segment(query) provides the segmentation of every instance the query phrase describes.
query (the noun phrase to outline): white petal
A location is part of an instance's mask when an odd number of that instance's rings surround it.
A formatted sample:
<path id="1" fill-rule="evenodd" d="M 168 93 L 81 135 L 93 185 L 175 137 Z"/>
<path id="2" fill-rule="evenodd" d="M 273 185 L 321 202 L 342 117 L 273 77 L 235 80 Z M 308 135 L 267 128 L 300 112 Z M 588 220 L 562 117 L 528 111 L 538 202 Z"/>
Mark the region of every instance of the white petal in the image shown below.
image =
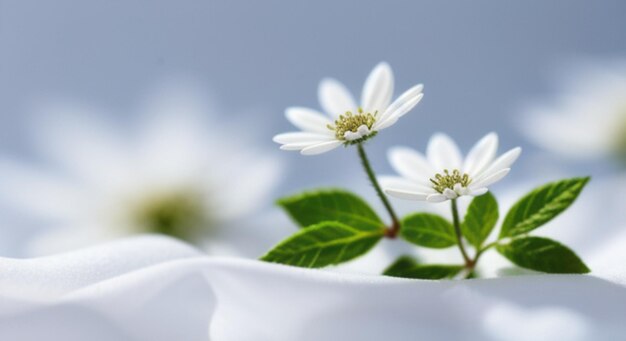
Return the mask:
<path id="1" fill-rule="evenodd" d="M 318 93 L 320 104 L 325 111 L 333 117 L 336 117 L 349 111 L 355 112 L 358 107 L 357 106 L 352 96 L 345 86 L 336 80 L 332 79 L 325 79 L 320 82 Z"/>
<path id="2" fill-rule="evenodd" d="M 460 183 L 456 183 L 453 187 L 453 190 L 458 194 L 463 194 L 464 188 Z"/>
<path id="3" fill-rule="evenodd" d="M 343 144 L 343 141 L 334 140 L 317 144 L 307 147 L 301 150 L 301 154 L 306 155 L 314 155 L 324 153 L 331 150 L 336 148 Z"/>
<path id="4" fill-rule="evenodd" d="M 441 133 L 436 133 L 430 140 L 427 149 L 427 158 L 430 163 L 437 172 L 442 172 L 445 168 L 451 171 L 455 169 L 460 169 L 461 163 L 461 154 L 455 142 L 451 138 L 446 135 Z"/>
<path id="5" fill-rule="evenodd" d="M 388 158 L 390 163 L 394 170 L 404 177 L 423 184 L 428 185 L 430 184 L 429 179 L 435 175 L 436 173 L 424 156 L 420 153 L 410 148 L 404 147 L 394 147 L 388 151 Z"/>
<path id="6" fill-rule="evenodd" d="M 448 188 L 445 188 L 443 194 L 444 195 L 449 199 L 454 199 L 458 197 L 458 195 L 455 191 Z"/>
<path id="7" fill-rule="evenodd" d="M 394 79 L 392 71 L 389 65 L 385 62 L 381 62 L 371 72 L 365 82 L 362 93 L 361 101 L 362 107 L 365 112 L 373 113 L 377 111 L 380 113 L 384 112 L 390 104 L 393 93 L 394 83 Z"/>
<path id="8" fill-rule="evenodd" d="M 429 202 L 436 203 L 442 202 L 448 200 L 448 199 L 445 195 L 438 193 L 434 194 L 432 194 L 427 197 L 427 201 Z"/>
<path id="9" fill-rule="evenodd" d="M 355 133 L 351 131 L 348 131 L 344 133 L 344 138 L 348 141 L 353 141 L 358 139 L 362 137 L 359 133 Z"/>
<path id="10" fill-rule="evenodd" d="M 372 125 L 375 130 L 381 130 L 386 128 L 394 124 L 401 117 L 412 109 L 416 105 L 420 102 L 423 97 L 423 93 L 417 96 L 417 97 L 406 102 L 400 107 L 396 110 L 385 115 L 386 119 L 378 121 L 380 123 Z"/>
<path id="11" fill-rule="evenodd" d="M 290 151 L 301 150 L 305 148 L 319 143 L 320 142 L 315 143 L 309 142 L 303 142 L 301 143 L 296 143 L 284 144 L 280 146 L 280 149 L 283 150 Z"/>
<path id="12" fill-rule="evenodd" d="M 486 187 L 500 180 L 509 173 L 510 169 L 511 168 L 505 168 L 494 173 L 480 180 L 470 184 L 469 188 L 473 190 L 479 188 Z"/>
<path id="13" fill-rule="evenodd" d="M 332 121 L 322 114 L 312 109 L 300 107 L 291 107 L 286 109 L 286 117 L 293 125 L 305 131 L 319 133 L 327 135 L 331 135 L 334 133 L 326 126 L 333 123 Z"/>
<path id="14" fill-rule="evenodd" d="M 470 176 L 479 174 L 494 160 L 498 146 L 498 135 L 492 132 L 485 136 L 475 144 L 466 157 L 463 167 L 463 172 L 469 174 Z"/>
<path id="15" fill-rule="evenodd" d="M 412 87 L 406 91 L 401 95 L 392 103 L 389 106 L 379 117 L 378 120 L 381 124 L 392 116 L 399 117 L 398 113 L 403 112 L 400 109 L 404 108 L 404 114 L 420 101 L 423 96 L 422 92 L 423 88 L 423 84 L 419 84 Z M 406 109 L 406 103 L 414 103 L 410 108 Z"/>
<path id="16" fill-rule="evenodd" d="M 469 191 L 468 194 L 472 196 L 479 196 L 484 194 L 488 192 L 488 188 L 484 187 L 479 188 L 475 189 Z"/>
<path id="17" fill-rule="evenodd" d="M 508 168 L 515 162 L 521 153 L 521 149 L 519 146 L 508 151 L 502 155 L 497 159 L 481 173 L 476 175 L 475 180 L 478 181 L 495 173 L 503 169 Z"/>
<path id="18" fill-rule="evenodd" d="M 379 176 L 378 180 L 382 188 L 386 190 L 388 189 L 393 190 L 399 190 L 403 191 L 430 194 L 437 193 L 432 187 L 413 182 L 401 177 L 393 176 Z"/>
<path id="19" fill-rule="evenodd" d="M 416 192 L 399 190 L 391 189 L 385 189 L 384 192 L 389 195 L 400 199 L 409 200 L 426 201 L 429 194 Z"/>
<path id="20" fill-rule="evenodd" d="M 371 132 L 369 128 L 365 125 L 362 125 L 358 127 L 357 132 L 359 134 L 362 136 L 366 136 L 370 134 Z"/>
<path id="21" fill-rule="evenodd" d="M 277 143 L 283 144 L 302 143 L 319 143 L 331 140 L 334 140 L 334 137 L 315 133 L 303 132 L 289 132 L 276 135 L 273 137 L 273 141 Z"/>

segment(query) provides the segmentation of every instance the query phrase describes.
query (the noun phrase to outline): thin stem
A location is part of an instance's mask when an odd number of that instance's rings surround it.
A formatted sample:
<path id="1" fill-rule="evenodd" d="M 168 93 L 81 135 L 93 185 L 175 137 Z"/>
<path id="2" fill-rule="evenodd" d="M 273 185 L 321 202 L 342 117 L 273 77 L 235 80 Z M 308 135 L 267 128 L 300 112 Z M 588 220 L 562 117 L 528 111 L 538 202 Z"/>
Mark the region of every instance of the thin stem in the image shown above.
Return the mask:
<path id="1" fill-rule="evenodd" d="M 371 183 L 375 189 L 377 194 L 383 203 L 390 216 L 392 221 L 392 225 L 388 228 L 386 232 L 386 236 L 390 238 L 395 238 L 399 231 L 400 227 L 400 223 L 398 218 L 393 209 L 386 196 L 383 192 L 378 182 L 368 159 L 363 146 L 361 142 L 357 144 L 358 153 L 362 163 L 364 169 L 368 176 Z"/>
<path id="2" fill-rule="evenodd" d="M 456 199 L 451 199 L 451 207 L 453 218 L 453 224 L 458 245 L 461 253 L 465 262 L 467 268 L 473 269 L 475 262 L 469 258 L 468 254 L 465 249 L 462 238 L 461 234 L 460 223 L 457 204 Z"/>

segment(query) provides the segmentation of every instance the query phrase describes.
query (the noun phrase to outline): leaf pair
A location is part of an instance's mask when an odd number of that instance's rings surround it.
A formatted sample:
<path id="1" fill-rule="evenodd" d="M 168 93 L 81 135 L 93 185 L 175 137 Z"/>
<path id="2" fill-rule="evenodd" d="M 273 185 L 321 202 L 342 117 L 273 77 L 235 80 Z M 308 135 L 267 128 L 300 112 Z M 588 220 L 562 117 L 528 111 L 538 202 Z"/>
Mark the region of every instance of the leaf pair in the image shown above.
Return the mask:
<path id="1" fill-rule="evenodd" d="M 292 218 L 303 229 L 280 243 L 260 259 L 267 261 L 311 268 L 315 268 L 342 263 L 353 259 L 367 252 L 373 247 L 384 237 L 385 225 L 368 204 L 355 195 L 345 191 L 337 190 L 327 190 L 323 191 L 309 192 L 279 200 L 278 204 L 284 208 Z"/>
<path id="2" fill-rule="evenodd" d="M 579 257 L 568 247 L 551 239 L 539 237 L 529 236 L 527 234 L 548 222 L 566 209 L 573 203 L 589 180 L 589 177 L 568 179 L 544 185 L 530 192 L 521 199 L 510 209 L 505 218 L 499 236 L 499 240 L 512 238 L 507 244 L 500 243 L 496 248 L 500 253 L 516 265 L 538 271 L 553 273 L 589 273 L 589 269 Z"/>

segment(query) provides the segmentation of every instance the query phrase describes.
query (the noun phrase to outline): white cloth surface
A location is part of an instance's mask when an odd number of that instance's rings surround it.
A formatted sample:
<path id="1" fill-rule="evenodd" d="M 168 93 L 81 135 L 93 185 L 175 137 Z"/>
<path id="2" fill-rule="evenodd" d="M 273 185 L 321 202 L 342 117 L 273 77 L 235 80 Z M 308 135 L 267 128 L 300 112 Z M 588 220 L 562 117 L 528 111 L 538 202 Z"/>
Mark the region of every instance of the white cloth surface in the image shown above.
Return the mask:
<path id="1" fill-rule="evenodd" d="M 614 273 L 610 280 L 592 275 L 537 275 L 458 281 L 432 281 L 408 280 L 294 268 L 251 260 L 209 257 L 178 241 L 164 237 L 144 236 L 130 238 L 91 248 L 59 255 L 30 259 L 0 259 L 0 340 L 343 340 L 556 340 L 618 340 L 626 338 L 626 275 L 626 271 Z"/>

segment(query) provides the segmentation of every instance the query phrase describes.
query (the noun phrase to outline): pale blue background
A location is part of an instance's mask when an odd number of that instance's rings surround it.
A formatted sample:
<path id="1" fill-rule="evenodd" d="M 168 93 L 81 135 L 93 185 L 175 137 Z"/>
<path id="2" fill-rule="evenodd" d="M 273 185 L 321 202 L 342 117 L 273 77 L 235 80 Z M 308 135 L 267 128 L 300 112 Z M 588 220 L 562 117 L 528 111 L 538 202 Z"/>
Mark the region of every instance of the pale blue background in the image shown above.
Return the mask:
<path id="1" fill-rule="evenodd" d="M 617 58 L 626 54 L 626 1 L 339 1 L 335 0 L 313 1 L 46 1 L 0 0 L 0 146 L 4 152 L 28 154 L 22 131 L 30 102 L 45 96 L 77 99 L 116 113 L 123 119 L 141 93 L 159 80 L 175 75 L 191 76 L 209 85 L 225 115 L 244 124 L 258 125 L 261 138 L 258 143 L 279 152 L 270 139 L 273 134 L 289 130 L 292 126 L 283 118 L 283 109 L 291 104 L 317 107 L 316 86 L 322 76 L 336 76 L 358 93 L 366 74 L 378 61 L 387 60 L 395 69 L 398 92 L 417 82 L 426 83 L 425 100 L 398 125 L 382 133 L 369 148 L 377 170 L 390 171 L 383 153 L 389 146 L 402 143 L 423 149 L 428 137 L 435 130 L 445 130 L 466 147 L 489 130 L 499 131 L 504 148 L 520 145 L 529 147 L 514 125 L 521 103 L 529 99 L 547 98 L 556 91 L 555 76 L 562 65 L 581 58 Z M 365 186 L 353 150 L 341 150 L 318 157 L 303 157 L 295 153 L 280 153 L 288 162 L 289 172 L 278 192 L 285 193 L 316 184 L 335 184 L 352 179 Z M 526 158 L 512 174 L 512 178 L 533 177 L 532 148 L 526 148 Z M 605 171 L 601 165 L 569 165 L 573 172 L 596 173 Z"/>

